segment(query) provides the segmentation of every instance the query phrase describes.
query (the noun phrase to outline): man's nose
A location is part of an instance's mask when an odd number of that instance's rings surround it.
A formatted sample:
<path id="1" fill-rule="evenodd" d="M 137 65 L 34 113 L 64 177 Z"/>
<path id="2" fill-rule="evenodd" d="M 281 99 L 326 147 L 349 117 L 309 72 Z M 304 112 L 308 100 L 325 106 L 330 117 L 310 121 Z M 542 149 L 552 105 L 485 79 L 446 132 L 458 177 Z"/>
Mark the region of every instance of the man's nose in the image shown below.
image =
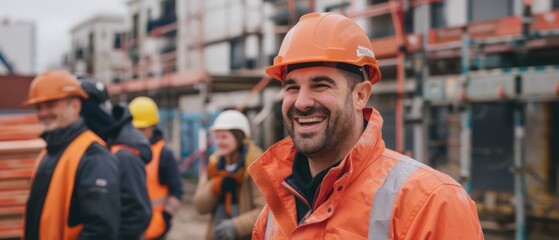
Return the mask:
<path id="1" fill-rule="evenodd" d="M 298 93 L 297 98 L 294 105 L 297 109 L 301 111 L 305 111 L 314 106 L 315 102 L 312 94 L 309 90 L 308 88 L 301 88 Z"/>

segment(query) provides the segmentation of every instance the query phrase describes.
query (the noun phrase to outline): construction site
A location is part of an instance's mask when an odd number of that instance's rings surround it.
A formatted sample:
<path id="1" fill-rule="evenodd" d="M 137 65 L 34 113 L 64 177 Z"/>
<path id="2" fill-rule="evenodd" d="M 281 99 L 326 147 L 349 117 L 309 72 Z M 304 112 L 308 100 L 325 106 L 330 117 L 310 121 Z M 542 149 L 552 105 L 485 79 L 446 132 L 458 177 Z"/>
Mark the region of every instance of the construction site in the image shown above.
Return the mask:
<path id="1" fill-rule="evenodd" d="M 125 0 L 127 15 L 118 15 L 101 12 L 74 23 L 66 38 L 71 38 L 62 68 L 72 73 L 93 75 L 108 85 L 111 103 L 128 102 L 139 96 L 148 96 L 158 103 L 161 129 L 176 158 L 185 189 L 182 204 L 167 239 L 203 239 L 209 217 L 197 214 L 191 205 L 198 178 L 206 171 L 209 156 L 215 151 L 215 144 L 209 129 L 218 115 L 225 110 L 235 109 L 245 114 L 249 120 L 252 140 L 264 150 L 289 135 L 282 119 L 282 84 L 265 74 L 264 69 L 272 64 L 286 34 L 304 14 L 314 12 L 337 12 L 354 20 L 369 36 L 383 79 L 373 86 L 369 104 L 380 112 L 384 120 L 382 137 L 387 147 L 449 175 L 462 185 L 476 204 L 480 222 L 486 239 L 556 239 L 559 234 L 559 0 L 178 0 Z M 0 23 L 0 195 L 0 239 L 22 238 L 23 216 L 29 192 L 29 183 L 35 159 L 45 144 L 39 136 L 43 131 L 34 113 L 35 109 L 21 105 L 27 96 L 31 82 L 39 72 L 34 65 L 34 26 L 6 20 Z"/>

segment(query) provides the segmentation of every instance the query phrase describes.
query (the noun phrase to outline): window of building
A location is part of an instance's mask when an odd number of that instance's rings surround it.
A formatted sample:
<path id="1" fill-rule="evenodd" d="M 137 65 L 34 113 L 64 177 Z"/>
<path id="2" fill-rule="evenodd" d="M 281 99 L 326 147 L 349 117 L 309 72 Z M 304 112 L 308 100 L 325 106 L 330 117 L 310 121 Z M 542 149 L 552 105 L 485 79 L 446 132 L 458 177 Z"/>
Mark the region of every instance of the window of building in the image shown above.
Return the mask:
<path id="1" fill-rule="evenodd" d="M 485 0 L 472 0 L 468 1 L 469 7 L 469 21 L 473 22 L 497 19 L 502 18 L 513 15 L 513 4 L 514 0 L 493 0 L 489 1 Z"/>
<path id="2" fill-rule="evenodd" d="M 341 3 L 328 6 L 325 8 L 325 12 L 336 12 L 345 15 L 347 15 L 349 10 L 350 2 L 343 2 Z"/>
<path id="3" fill-rule="evenodd" d="M 243 57 L 244 52 L 242 46 L 243 42 L 239 40 L 235 39 L 230 41 L 230 69 L 233 70 L 241 69 L 243 67 L 243 63 L 244 55 Z"/>
<path id="4" fill-rule="evenodd" d="M 368 0 L 369 5 L 379 4 L 380 3 L 385 3 L 389 1 L 387 0 Z"/>
<path id="5" fill-rule="evenodd" d="M 436 168 L 437 167 L 448 163 L 448 148 L 449 130 L 450 126 L 449 121 L 449 112 L 447 108 L 443 107 L 432 107 L 431 109 L 429 129 L 428 128 L 429 134 L 429 163 Z"/>
<path id="6" fill-rule="evenodd" d="M 414 10 L 413 8 L 409 8 L 407 12 L 405 12 L 404 17 L 404 32 L 407 33 L 413 33 L 414 31 Z"/>
<path id="7" fill-rule="evenodd" d="M 176 18 L 175 7 L 175 0 L 166 0 L 162 2 L 162 15 L 165 17 Z"/>
<path id="8" fill-rule="evenodd" d="M 431 19 L 430 17 L 431 22 L 430 24 L 431 28 L 442 28 L 446 26 L 445 9 L 445 2 L 435 2 L 430 5 L 430 9 Z"/>
<path id="9" fill-rule="evenodd" d="M 91 58 L 95 50 L 95 35 L 94 33 L 90 33 L 88 39 L 88 51 L 90 55 Z"/>
<path id="10" fill-rule="evenodd" d="M 122 44 L 121 33 L 115 33 L 113 39 L 113 49 L 118 49 L 122 48 Z"/>
<path id="11" fill-rule="evenodd" d="M 138 15 L 137 13 L 133 15 L 133 26 L 131 34 L 131 38 L 135 38 L 138 37 L 139 21 L 139 13 Z"/>
<path id="12" fill-rule="evenodd" d="M 84 58 L 84 53 L 83 48 L 79 47 L 78 47 L 75 52 L 75 59 L 80 60 Z"/>
<path id="13" fill-rule="evenodd" d="M 370 18 L 369 23 L 370 28 L 368 33 L 369 37 L 373 39 L 377 38 L 381 38 L 390 36 L 395 35 L 395 30 L 393 24 L 392 18 L 390 14 L 385 14 L 383 15 Z"/>

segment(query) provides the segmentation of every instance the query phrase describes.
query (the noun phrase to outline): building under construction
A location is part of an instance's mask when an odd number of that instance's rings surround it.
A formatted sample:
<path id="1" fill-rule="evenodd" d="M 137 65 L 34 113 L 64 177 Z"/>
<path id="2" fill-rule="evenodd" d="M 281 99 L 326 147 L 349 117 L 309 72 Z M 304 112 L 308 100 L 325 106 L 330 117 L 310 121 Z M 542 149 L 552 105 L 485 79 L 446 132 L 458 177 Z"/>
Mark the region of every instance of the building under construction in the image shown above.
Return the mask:
<path id="1" fill-rule="evenodd" d="M 262 69 L 270 64 L 284 36 L 302 14 L 314 11 L 332 11 L 342 13 L 356 20 L 370 36 L 376 56 L 380 61 L 383 79 L 375 88 L 371 104 L 380 110 L 385 120 L 383 136 L 388 147 L 411 154 L 414 158 L 449 173 L 464 184 L 477 202 L 485 228 L 499 230 L 525 228 L 524 215 L 532 219 L 559 220 L 559 151 L 559 126 L 553 123 L 559 122 L 559 85 L 558 60 L 553 57 L 559 51 L 559 1 L 542 0 L 538 1 L 507 0 L 491 1 L 436 0 L 396 1 L 379 0 L 327 1 L 260 1 L 256 0 L 222 1 L 172 1 L 129 1 L 131 31 L 127 35 L 123 50 L 128 52 L 131 64 L 118 83 L 111 85 L 111 92 L 120 100 L 128 100 L 138 95 L 149 95 L 155 98 L 166 108 L 167 128 L 183 157 L 192 160 L 197 153 L 203 152 L 206 139 L 198 132 L 207 125 L 216 112 L 230 108 L 244 109 L 255 125 L 255 140 L 266 147 L 285 136 L 279 108 L 280 88 L 264 76 Z"/>

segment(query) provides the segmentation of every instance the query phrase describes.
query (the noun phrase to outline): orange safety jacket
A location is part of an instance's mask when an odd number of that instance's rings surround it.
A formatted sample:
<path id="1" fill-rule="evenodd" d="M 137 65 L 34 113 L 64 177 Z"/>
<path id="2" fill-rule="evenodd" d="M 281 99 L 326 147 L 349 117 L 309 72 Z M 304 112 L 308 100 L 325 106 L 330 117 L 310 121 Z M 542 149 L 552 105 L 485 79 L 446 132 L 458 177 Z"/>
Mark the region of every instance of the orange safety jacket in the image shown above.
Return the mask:
<path id="1" fill-rule="evenodd" d="M 214 195 L 218 196 L 224 193 L 221 193 L 221 179 L 225 177 L 229 177 L 235 180 L 239 187 L 237 187 L 236 196 L 238 196 L 240 191 L 241 186 L 245 175 L 245 171 L 244 162 L 238 164 L 243 164 L 243 167 L 239 167 L 237 171 L 233 172 L 229 172 L 224 168 L 218 169 L 219 157 L 211 158 L 208 164 L 207 173 L 208 171 L 208 177 L 212 179 L 217 179 L 212 182 L 212 190 Z M 233 202 L 234 202 L 232 193 L 228 192 L 229 193 L 225 193 L 225 211 L 227 216 L 233 217 Z M 242 156 L 244 158 L 246 157 Z"/>
<path id="2" fill-rule="evenodd" d="M 48 239 L 71 240 L 78 238 L 83 228 L 83 224 L 71 227 L 68 225 L 71 200 L 75 182 L 76 173 L 81 159 L 90 145 L 96 142 L 105 146 L 105 142 L 99 137 L 91 131 L 87 130 L 82 133 L 73 141 L 68 146 L 60 158 L 53 173 L 45 200 L 43 209 L 41 215 L 39 231 L 39 239 Z M 38 167 L 46 153 L 44 149 L 38 156 L 33 169 L 31 180 L 32 185 Z"/>
<path id="3" fill-rule="evenodd" d="M 267 204 L 259 216 L 253 232 L 253 239 L 435 239 L 483 239 L 482 233 L 475 205 L 461 185 L 448 176 L 408 157 L 386 148 L 381 136 L 382 118 L 376 110 L 368 108 L 363 111 L 368 124 L 359 140 L 338 166 L 331 168 L 325 176 L 315 195 L 311 212 L 298 224 L 295 199 L 299 195 L 283 181 L 292 174 L 292 167 L 296 150 L 290 137 L 279 142 L 266 151 L 249 169 L 250 174 L 261 191 Z"/>
<path id="4" fill-rule="evenodd" d="M 146 166 L 146 179 L 148 192 L 152 205 L 152 217 L 148 227 L 145 232 L 145 239 L 156 239 L 162 235 L 166 230 L 166 226 L 163 215 L 169 194 L 168 187 L 159 183 L 159 169 L 161 154 L 165 144 L 165 140 L 160 140 L 153 144 L 151 148 L 154 157 L 151 160 Z"/>

